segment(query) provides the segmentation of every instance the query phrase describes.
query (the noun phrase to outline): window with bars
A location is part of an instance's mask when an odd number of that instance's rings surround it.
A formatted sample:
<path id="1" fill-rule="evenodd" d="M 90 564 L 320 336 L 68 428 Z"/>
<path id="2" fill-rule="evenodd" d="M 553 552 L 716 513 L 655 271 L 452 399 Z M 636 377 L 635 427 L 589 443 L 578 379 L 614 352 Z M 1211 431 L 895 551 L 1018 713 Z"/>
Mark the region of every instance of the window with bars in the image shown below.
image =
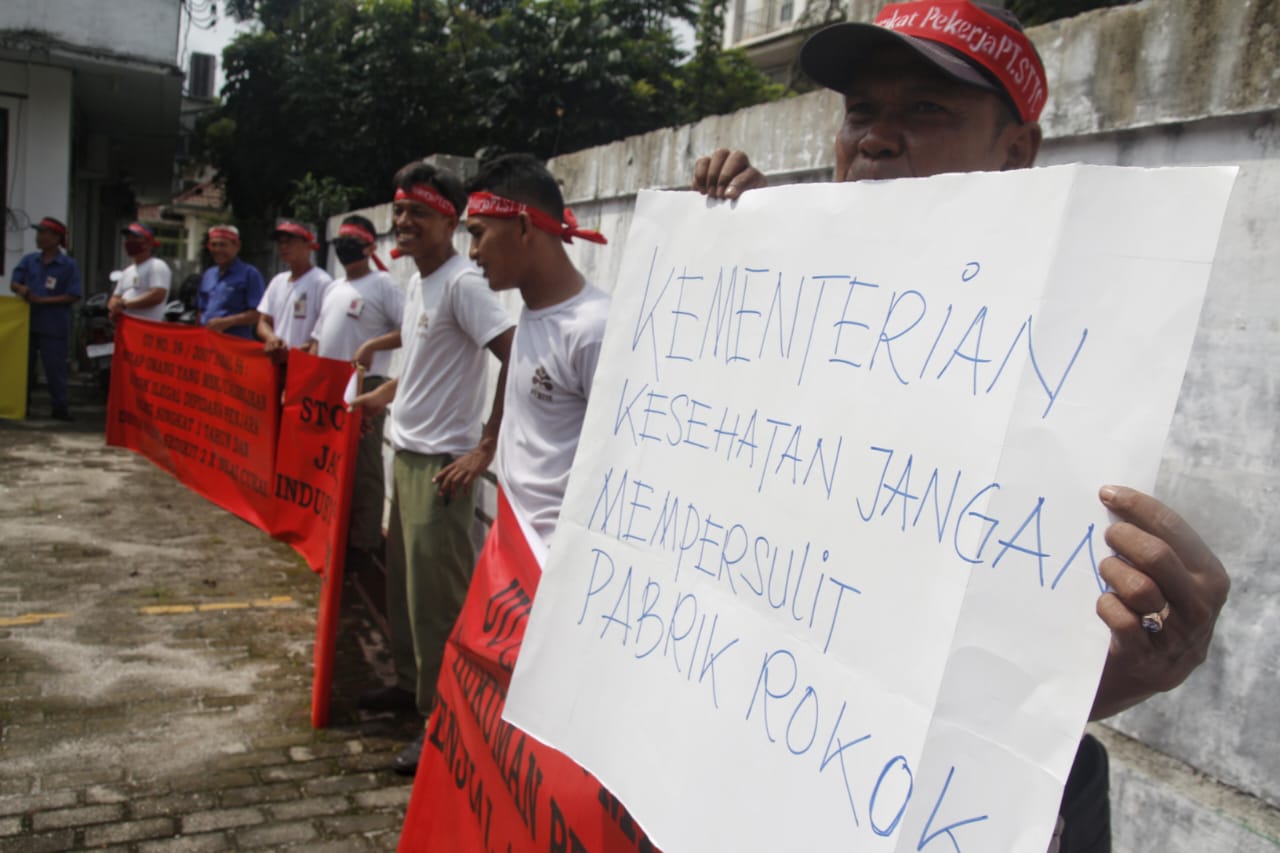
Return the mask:
<path id="1" fill-rule="evenodd" d="M 191 54 L 189 62 L 189 71 L 187 80 L 189 97 L 210 100 L 214 95 L 214 81 L 216 73 L 216 59 L 213 55 L 195 52 Z"/>

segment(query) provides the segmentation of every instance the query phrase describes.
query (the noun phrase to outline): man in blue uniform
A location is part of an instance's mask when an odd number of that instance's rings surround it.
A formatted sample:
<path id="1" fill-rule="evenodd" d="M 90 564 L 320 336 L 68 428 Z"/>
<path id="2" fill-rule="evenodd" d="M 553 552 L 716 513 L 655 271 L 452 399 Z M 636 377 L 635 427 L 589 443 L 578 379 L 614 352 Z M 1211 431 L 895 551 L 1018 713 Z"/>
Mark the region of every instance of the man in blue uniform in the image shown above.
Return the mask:
<path id="1" fill-rule="evenodd" d="M 23 257 L 11 275 L 11 290 L 30 304 L 29 365 L 28 395 L 34 383 L 37 353 L 41 360 L 50 392 L 52 406 L 51 417 L 62 420 L 70 420 L 67 398 L 68 344 L 70 329 L 71 305 L 81 297 L 80 275 L 77 264 L 65 251 L 67 226 L 53 217 L 45 217 L 35 226 L 37 251 Z"/>
<path id="2" fill-rule="evenodd" d="M 259 271 L 238 257 L 240 246 L 239 231 L 233 226 L 221 225 L 210 228 L 207 246 L 215 265 L 204 272 L 197 298 L 198 321 L 208 329 L 223 332 L 252 340 L 259 320 L 258 306 L 265 290 L 265 283 Z"/>

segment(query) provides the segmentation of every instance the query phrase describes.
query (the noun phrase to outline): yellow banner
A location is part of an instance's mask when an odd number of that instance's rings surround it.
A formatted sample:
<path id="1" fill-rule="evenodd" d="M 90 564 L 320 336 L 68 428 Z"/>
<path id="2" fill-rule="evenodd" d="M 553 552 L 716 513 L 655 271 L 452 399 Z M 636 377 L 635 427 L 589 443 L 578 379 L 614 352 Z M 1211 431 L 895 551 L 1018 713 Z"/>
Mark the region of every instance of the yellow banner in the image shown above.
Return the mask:
<path id="1" fill-rule="evenodd" d="M 2 296 L 0 300 L 0 363 L 5 366 L 0 372 L 0 419 L 23 419 L 26 415 L 26 399 L 28 372 L 29 307 L 26 302 L 16 297 Z"/>

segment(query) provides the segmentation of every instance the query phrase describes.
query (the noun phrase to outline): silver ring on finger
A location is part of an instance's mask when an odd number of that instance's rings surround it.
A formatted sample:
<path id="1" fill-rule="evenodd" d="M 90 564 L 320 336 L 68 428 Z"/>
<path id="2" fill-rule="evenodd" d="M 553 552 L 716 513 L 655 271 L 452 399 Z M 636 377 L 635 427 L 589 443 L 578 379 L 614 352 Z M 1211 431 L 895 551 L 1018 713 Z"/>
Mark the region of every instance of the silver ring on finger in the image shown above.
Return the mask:
<path id="1" fill-rule="evenodd" d="M 1170 607 L 1167 601 L 1159 611 L 1143 614 L 1140 618 L 1140 623 L 1143 630 L 1151 634 L 1155 634 L 1160 633 L 1163 629 L 1165 621 L 1169 618 L 1170 612 Z"/>

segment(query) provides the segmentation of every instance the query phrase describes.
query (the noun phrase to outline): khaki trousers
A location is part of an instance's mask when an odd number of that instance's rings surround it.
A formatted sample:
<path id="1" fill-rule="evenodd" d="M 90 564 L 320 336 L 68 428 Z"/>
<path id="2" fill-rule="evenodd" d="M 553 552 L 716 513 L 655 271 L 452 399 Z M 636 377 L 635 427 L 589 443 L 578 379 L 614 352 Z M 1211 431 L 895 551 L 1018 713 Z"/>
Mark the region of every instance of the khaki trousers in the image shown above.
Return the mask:
<path id="1" fill-rule="evenodd" d="M 425 716 L 431 709 L 445 644 L 463 604 L 477 558 L 470 534 L 474 514 L 475 486 L 469 494 L 442 498 L 431 479 L 453 460 L 448 454 L 426 455 L 397 450 L 394 457 L 392 502 L 387 544 L 387 608 L 398 685 L 416 694 L 418 710 Z"/>

